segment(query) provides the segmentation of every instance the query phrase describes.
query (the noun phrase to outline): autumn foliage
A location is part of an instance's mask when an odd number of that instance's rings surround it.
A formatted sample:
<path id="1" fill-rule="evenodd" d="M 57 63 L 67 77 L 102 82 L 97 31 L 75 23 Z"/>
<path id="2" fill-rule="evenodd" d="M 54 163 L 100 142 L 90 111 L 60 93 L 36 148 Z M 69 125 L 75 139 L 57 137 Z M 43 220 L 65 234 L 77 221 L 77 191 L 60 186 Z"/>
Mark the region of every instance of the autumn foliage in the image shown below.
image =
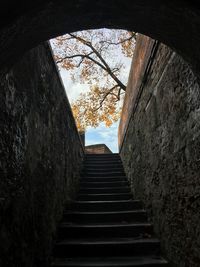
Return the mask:
<path id="1" fill-rule="evenodd" d="M 118 120 L 120 115 L 123 96 L 126 89 L 126 82 L 123 77 L 123 72 L 125 68 L 125 64 L 122 60 L 123 57 L 132 57 L 135 45 L 136 35 L 134 32 L 127 32 L 129 31 L 100 29 L 101 30 L 90 30 L 67 34 L 62 36 L 60 36 L 53 40 L 53 44 L 55 59 L 59 67 L 63 68 L 69 71 L 74 82 L 87 83 L 90 88 L 88 92 L 80 94 L 79 98 L 71 104 L 78 128 L 83 131 L 88 126 L 97 127 L 100 122 L 105 122 L 106 126 L 110 126 L 114 122 Z"/>

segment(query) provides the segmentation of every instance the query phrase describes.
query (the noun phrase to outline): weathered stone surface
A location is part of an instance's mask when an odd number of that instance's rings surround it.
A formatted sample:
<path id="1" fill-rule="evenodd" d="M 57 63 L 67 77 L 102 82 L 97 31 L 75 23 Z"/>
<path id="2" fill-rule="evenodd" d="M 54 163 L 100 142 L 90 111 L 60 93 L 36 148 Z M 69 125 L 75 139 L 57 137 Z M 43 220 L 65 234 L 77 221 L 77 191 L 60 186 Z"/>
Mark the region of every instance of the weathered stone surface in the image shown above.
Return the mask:
<path id="1" fill-rule="evenodd" d="M 173 264 L 173 266 L 186 267 L 198 267 L 200 263 L 200 181 L 199 177 L 200 157 L 200 89 L 196 78 L 190 67 L 176 54 L 170 50 L 167 46 L 160 44 L 142 93 L 136 111 L 132 114 L 128 128 L 121 151 L 121 156 L 133 190 L 134 196 L 143 200 L 155 227 L 156 232 L 161 239 L 162 248 L 168 258 Z"/>
<path id="2" fill-rule="evenodd" d="M 85 147 L 85 153 L 90 154 L 109 154 L 113 152 L 104 144 L 96 144 L 94 145 L 89 145 Z"/>
<path id="3" fill-rule="evenodd" d="M 17 266 L 21 267 L 46 266 L 51 248 L 53 235 L 55 231 L 57 222 L 62 214 L 64 204 L 74 197 L 76 187 L 78 182 L 80 169 L 83 156 L 83 151 L 68 101 L 48 45 L 46 42 L 27 53 L 10 71 L 7 75 L 0 80 L 0 169 L 1 173 L 0 186 L 0 266 Z"/>
<path id="4" fill-rule="evenodd" d="M 154 52 L 157 47 L 157 42 L 149 37 L 139 34 L 138 33 L 137 40 L 137 44 L 135 48 L 130 71 L 128 81 L 126 88 L 126 92 L 123 105 L 118 132 L 118 141 L 119 147 L 121 147 L 130 119 L 132 113 L 137 106 L 138 100 L 139 100 L 142 89 L 145 82 L 146 76 L 148 76 L 148 72 L 151 66 Z"/>

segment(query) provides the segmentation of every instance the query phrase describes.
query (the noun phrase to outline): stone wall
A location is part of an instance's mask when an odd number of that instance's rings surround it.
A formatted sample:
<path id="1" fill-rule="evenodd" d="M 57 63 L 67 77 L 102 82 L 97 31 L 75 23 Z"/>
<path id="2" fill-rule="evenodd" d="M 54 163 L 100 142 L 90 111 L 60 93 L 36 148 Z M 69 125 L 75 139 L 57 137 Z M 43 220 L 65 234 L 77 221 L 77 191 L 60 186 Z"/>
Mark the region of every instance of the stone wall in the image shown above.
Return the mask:
<path id="1" fill-rule="evenodd" d="M 49 47 L 48 43 L 44 43 L 27 53 L 0 81 L 0 171 L 1 175 L 0 184 L 0 266 L 25 267 L 47 266 L 56 224 L 62 215 L 64 204 L 69 202 L 75 196 L 83 155 L 83 150 L 68 101 Z"/>
<path id="2" fill-rule="evenodd" d="M 93 144 L 95 145 L 91 145 L 85 146 L 85 153 L 88 154 L 109 154 L 113 152 L 104 144 Z"/>
<path id="3" fill-rule="evenodd" d="M 124 136 L 127 130 L 128 125 L 130 121 L 130 117 L 137 107 L 138 101 L 140 100 L 140 96 L 145 82 L 151 67 L 153 61 L 154 55 L 156 51 L 158 46 L 158 42 L 148 37 L 138 33 L 137 38 L 137 44 L 135 48 L 133 57 L 130 71 L 127 85 L 125 97 L 122 110 L 119 127 L 118 132 L 118 142 L 120 147 L 124 140 Z"/>
<path id="4" fill-rule="evenodd" d="M 159 44 L 145 82 L 141 88 L 140 93 L 136 107 L 130 117 L 127 130 L 121 143 L 121 149 L 120 153 L 129 179 L 131 183 L 133 193 L 135 198 L 139 198 L 143 200 L 150 216 L 150 220 L 154 223 L 155 231 L 160 238 L 163 251 L 166 256 L 171 262 L 172 266 L 187 267 L 196 267 L 200 265 L 200 178 L 200 90 L 198 82 L 194 74 L 188 64 L 178 55 L 172 51 L 165 45 Z M 132 87 L 133 92 L 136 89 Z"/>

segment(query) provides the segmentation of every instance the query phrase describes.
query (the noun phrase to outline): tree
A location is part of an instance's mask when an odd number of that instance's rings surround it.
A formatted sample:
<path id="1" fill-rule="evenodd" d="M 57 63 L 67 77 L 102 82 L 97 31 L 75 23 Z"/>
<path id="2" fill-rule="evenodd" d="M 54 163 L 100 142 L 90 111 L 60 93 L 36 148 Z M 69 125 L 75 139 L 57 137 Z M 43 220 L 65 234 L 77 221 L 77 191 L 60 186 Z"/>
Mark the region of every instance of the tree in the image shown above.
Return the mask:
<path id="1" fill-rule="evenodd" d="M 86 93 L 82 93 L 76 101 L 71 104 L 74 115 L 79 129 L 82 130 L 88 126 L 97 127 L 101 121 L 105 123 L 108 127 L 119 118 L 121 109 L 121 99 L 126 89 L 125 81 L 124 81 L 122 73 L 125 67 L 124 63 L 118 55 L 122 55 L 125 57 L 132 57 L 134 49 L 136 37 L 136 33 L 127 31 L 117 30 L 99 29 L 101 30 L 90 30 L 67 34 L 56 38 L 53 42 L 54 53 L 55 59 L 59 67 L 67 69 L 70 73 L 73 80 L 82 83 L 86 83 L 90 86 L 90 90 Z"/>

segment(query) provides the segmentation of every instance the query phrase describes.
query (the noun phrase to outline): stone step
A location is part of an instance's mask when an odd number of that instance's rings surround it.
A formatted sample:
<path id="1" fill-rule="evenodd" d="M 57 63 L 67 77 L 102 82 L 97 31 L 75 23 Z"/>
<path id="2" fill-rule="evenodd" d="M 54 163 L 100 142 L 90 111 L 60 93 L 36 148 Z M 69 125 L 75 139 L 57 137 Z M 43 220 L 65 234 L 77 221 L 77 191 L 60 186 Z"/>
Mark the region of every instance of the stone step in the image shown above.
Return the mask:
<path id="1" fill-rule="evenodd" d="M 69 239 L 57 242 L 54 248 L 54 253 L 55 257 L 77 257 L 77 253 L 79 257 L 87 257 L 91 256 L 96 257 L 101 256 L 101 257 L 121 255 L 121 257 L 126 256 L 150 255 L 157 255 L 160 251 L 160 244 L 158 240 L 154 238 L 114 238 L 100 239 L 96 238 L 91 239 Z"/>
<path id="2" fill-rule="evenodd" d="M 85 159 L 92 158 L 92 159 L 95 158 L 101 159 L 102 158 L 120 158 L 119 153 L 112 153 L 108 154 L 85 154 Z"/>
<path id="3" fill-rule="evenodd" d="M 81 173 L 81 177 L 97 177 L 95 178 L 100 177 L 118 177 L 121 176 L 119 177 L 123 176 L 126 177 L 124 172 L 123 170 L 119 171 L 108 170 L 104 171 L 102 170 L 98 171 L 98 170 L 96 171 L 84 171 Z"/>
<path id="4" fill-rule="evenodd" d="M 123 176 L 119 177 L 87 177 L 81 178 L 81 182 L 122 182 L 127 181 L 127 180 L 126 176 Z"/>
<path id="5" fill-rule="evenodd" d="M 142 209 L 143 207 L 142 202 L 138 200 L 122 200 L 116 201 L 117 200 L 113 201 L 74 201 L 71 208 L 77 211 L 77 210 L 82 211 L 122 211 L 127 210 Z"/>
<path id="6" fill-rule="evenodd" d="M 104 159 L 100 160 L 93 159 L 89 159 L 89 160 L 84 161 L 84 166 L 89 166 L 90 164 L 90 166 L 94 165 L 103 166 L 110 166 L 112 169 L 112 166 L 121 166 L 122 164 L 122 163 L 121 159 L 109 160 Z"/>
<path id="7" fill-rule="evenodd" d="M 107 156 L 107 158 L 103 157 L 99 158 L 95 157 L 92 158 L 92 157 L 88 158 L 85 158 L 84 161 L 84 166 L 85 164 L 85 163 L 90 162 L 96 162 L 98 164 L 102 162 L 103 161 L 109 164 L 109 163 L 116 162 L 121 162 L 122 164 L 122 161 L 120 157 L 112 157 L 108 158 Z"/>
<path id="8" fill-rule="evenodd" d="M 85 164 L 84 167 L 85 170 L 95 170 L 99 169 L 100 170 L 114 170 L 118 169 L 122 170 L 124 169 L 122 164 L 116 164 L 118 165 L 114 164 L 110 165 L 105 165 L 89 164 Z"/>
<path id="9" fill-rule="evenodd" d="M 135 222 L 133 223 L 140 222 L 146 222 L 147 220 L 147 216 L 146 211 L 141 209 L 142 210 L 137 210 L 117 211 L 111 211 L 107 212 L 107 211 L 92 212 L 72 211 L 64 212 L 63 221 L 74 223 L 80 222 L 82 223 L 91 224 L 95 223 L 95 224 L 114 223 L 122 222 L 120 223 Z"/>
<path id="10" fill-rule="evenodd" d="M 94 169 L 90 168 L 90 169 L 88 168 L 84 168 L 81 173 L 81 177 L 82 175 L 93 174 L 97 174 L 101 173 L 100 174 L 102 173 L 103 176 L 107 174 L 110 175 L 111 173 L 115 173 L 113 174 L 117 173 L 118 176 L 119 173 L 123 173 L 121 174 L 125 175 L 124 169 L 117 167 L 119 168 L 107 168 L 101 167 L 103 168 L 98 168 Z"/>
<path id="11" fill-rule="evenodd" d="M 81 181 L 80 186 L 82 188 L 95 188 L 106 187 L 106 188 L 110 187 L 112 188 L 125 186 L 129 186 L 129 185 L 128 181 L 122 181 L 106 182 L 85 182 Z"/>
<path id="12" fill-rule="evenodd" d="M 122 162 L 112 162 L 114 163 L 107 161 L 104 163 L 97 161 L 96 161 L 93 163 L 90 162 L 92 161 L 87 161 L 86 163 L 85 161 L 84 168 L 105 168 L 109 169 L 114 168 L 123 168 L 123 166 Z"/>
<path id="13" fill-rule="evenodd" d="M 96 194 L 113 193 L 130 193 L 131 191 L 130 192 L 130 187 L 124 186 L 120 187 L 106 187 L 92 188 L 80 187 L 80 189 L 79 193 L 82 194 Z"/>
<path id="14" fill-rule="evenodd" d="M 82 258 L 78 258 L 78 257 L 66 259 L 55 259 L 53 263 L 52 264 L 53 267 L 169 267 L 167 261 L 160 257 L 143 256 L 141 257 L 135 256 L 137 257 L 100 257 L 96 258 L 94 257 L 86 258 L 88 257 Z"/>
<path id="15" fill-rule="evenodd" d="M 57 235 L 58 239 L 75 238 L 98 238 L 119 237 L 143 237 L 143 238 L 147 237 L 151 237 L 153 234 L 153 228 L 151 224 L 147 223 L 121 223 L 115 224 L 117 223 L 107 224 L 70 224 L 64 222 L 59 225 Z"/>
<path id="16" fill-rule="evenodd" d="M 120 156 L 96 156 L 90 157 L 92 156 L 88 157 L 86 156 L 84 160 L 84 164 L 85 162 L 94 161 L 99 161 L 97 162 L 105 161 L 109 162 L 118 161 L 122 162 Z"/>
<path id="17" fill-rule="evenodd" d="M 113 193 L 111 194 L 79 194 L 77 200 L 100 200 L 98 201 L 103 200 L 128 200 L 133 198 L 131 197 L 133 197 L 131 193 Z"/>

